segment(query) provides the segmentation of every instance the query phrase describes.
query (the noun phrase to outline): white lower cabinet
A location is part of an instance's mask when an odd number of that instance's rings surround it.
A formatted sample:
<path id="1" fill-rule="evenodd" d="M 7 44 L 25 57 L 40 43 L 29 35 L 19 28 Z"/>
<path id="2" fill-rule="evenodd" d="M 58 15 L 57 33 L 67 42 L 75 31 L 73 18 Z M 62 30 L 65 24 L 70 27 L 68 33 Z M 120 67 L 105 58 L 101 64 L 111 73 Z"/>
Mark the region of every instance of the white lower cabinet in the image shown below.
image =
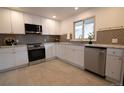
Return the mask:
<path id="1" fill-rule="evenodd" d="M 74 45 L 70 45 L 68 49 L 68 59 L 66 60 L 68 60 L 74 64 L 78 66 L 79 66 L 83 67 L 84 65 L 84 48 L 85 47 L 81 46 L 76 45 L 78 46 Z"/>
<path id="2" fill-rule="evenodd" d="M 76 64 L 83 67 L 84 65 L 84 48 L 82 46 L 82 49 L 78 48 L 80 49 L 76 49 L 75 54 L 75 60 Z"/>
<path id="3" fill-rule="evenodd" d="M 46 58 L 47 59 L 49 59 L 56 56 L 57 57 L 66 61 L 70 62 L 75 65 L 78 66 L 83 67 L 84 65 L 84 46 L 73 45 L 69 44 L 61 44 L 57 43 L 55 44 L 45 44 Z"/>
<path id="4" fill-rule="evenodd" d="M 116 82 L 118 82 L 122 79 L 121 78 L 122 64 L 123 60 L 122 56 L 123 50 L 119 49 L 120 50 L 116 49 L 108 48 L 107 51 L 106 66 L 106 75 L 109 79 L 110 78 Z"/>
<path id="5" fill-rule="evenodd" d="M 15 54 L 16 66 L 20 66 L 28 63 L 28 58 L 27 47 L 20 47 L 18 48 L 19 47 L 15 48 Z"/>
<path id="6" fill-rule="evenodd" d="M 20 66 L 21 65 L 29 63 L 28 62 L 28 57 L 27 53 L 19 52 L 21 53 L 16 53 L 15 56 L 16 62 L 16 66 Z"/>
<path id="7" fill-rule="evenodd" d="M 0 71 L 12 68 L 13 67 L 14 67 L 26 64 L 28 63 L 28 61 L 27 48 L 25 45 L 24 47 L 20 46 L 20 47 L 6 48 L 1 48 L 0 51 Z"/>
<path id="8" fill-rule="evenodd" d="M 45 44 L 45 49 L 46 59 L 49 59 L 55 57 L 55 44 L 51 43 L 47 44 Z"/>
<path id="9" fill-rule="evenodd" d="M 11 54 L 11 53 L 8 53 L 4 54 L 0 54 L 0 70 L 2 70 L 10 68 L 15 66 L 15 60 L 14 55 Z"/>

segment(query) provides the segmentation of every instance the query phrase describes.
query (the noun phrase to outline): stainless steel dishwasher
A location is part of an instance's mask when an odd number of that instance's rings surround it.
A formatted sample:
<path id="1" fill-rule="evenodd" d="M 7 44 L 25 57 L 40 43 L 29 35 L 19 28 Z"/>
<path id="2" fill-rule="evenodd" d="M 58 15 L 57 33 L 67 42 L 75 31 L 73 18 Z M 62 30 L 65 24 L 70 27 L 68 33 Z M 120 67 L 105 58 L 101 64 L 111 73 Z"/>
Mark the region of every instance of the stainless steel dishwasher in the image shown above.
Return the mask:
<path id="1" fill-rule="evenodd" d="M 105 76 L 105 72 L 106 58 L 106 48 L 101 47 L 87 46 L 86 45 L 84 52 L 84 66 L 86 70 L 93 72 L 101 76 Z"/>

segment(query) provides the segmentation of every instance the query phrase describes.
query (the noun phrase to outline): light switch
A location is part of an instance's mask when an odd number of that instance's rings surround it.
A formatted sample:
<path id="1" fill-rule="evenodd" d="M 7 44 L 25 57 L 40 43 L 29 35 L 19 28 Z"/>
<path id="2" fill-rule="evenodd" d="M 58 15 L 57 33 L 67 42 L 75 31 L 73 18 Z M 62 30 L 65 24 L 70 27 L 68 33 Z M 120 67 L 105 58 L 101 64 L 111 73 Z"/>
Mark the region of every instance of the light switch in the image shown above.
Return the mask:
<path id="1" fill-rule="evenodd" d="M 112 43 L 118 43 L 118 39 L 117 38 L 113 38 L 112 41 Z"/>

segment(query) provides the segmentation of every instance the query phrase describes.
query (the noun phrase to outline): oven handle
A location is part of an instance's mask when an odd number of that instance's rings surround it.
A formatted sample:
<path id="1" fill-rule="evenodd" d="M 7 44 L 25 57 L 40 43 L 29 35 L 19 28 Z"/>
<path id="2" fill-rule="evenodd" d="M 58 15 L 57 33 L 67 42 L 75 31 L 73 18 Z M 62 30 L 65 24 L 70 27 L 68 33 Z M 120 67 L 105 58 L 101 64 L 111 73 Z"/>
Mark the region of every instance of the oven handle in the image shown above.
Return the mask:
<path id="1" fill-rule="evenodd" d="M 46 48 L 32 48 L 30 49 L 27 50 L 35 50 L 44 49 Z"/>

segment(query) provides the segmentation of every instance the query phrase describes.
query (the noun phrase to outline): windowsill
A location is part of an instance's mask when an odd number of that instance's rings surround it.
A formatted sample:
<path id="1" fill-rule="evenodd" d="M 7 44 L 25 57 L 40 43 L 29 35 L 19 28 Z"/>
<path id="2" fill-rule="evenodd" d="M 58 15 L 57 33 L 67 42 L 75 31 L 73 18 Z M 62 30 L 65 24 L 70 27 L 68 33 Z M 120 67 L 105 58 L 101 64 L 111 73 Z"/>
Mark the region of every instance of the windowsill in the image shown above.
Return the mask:
<path id="1" fill-rule="evenodd" d="M 72 39 L 69 41 L 90 41 L 87 39 Z M 91 40 L 94 41 L 96 41 L 96 39 Z"/>

